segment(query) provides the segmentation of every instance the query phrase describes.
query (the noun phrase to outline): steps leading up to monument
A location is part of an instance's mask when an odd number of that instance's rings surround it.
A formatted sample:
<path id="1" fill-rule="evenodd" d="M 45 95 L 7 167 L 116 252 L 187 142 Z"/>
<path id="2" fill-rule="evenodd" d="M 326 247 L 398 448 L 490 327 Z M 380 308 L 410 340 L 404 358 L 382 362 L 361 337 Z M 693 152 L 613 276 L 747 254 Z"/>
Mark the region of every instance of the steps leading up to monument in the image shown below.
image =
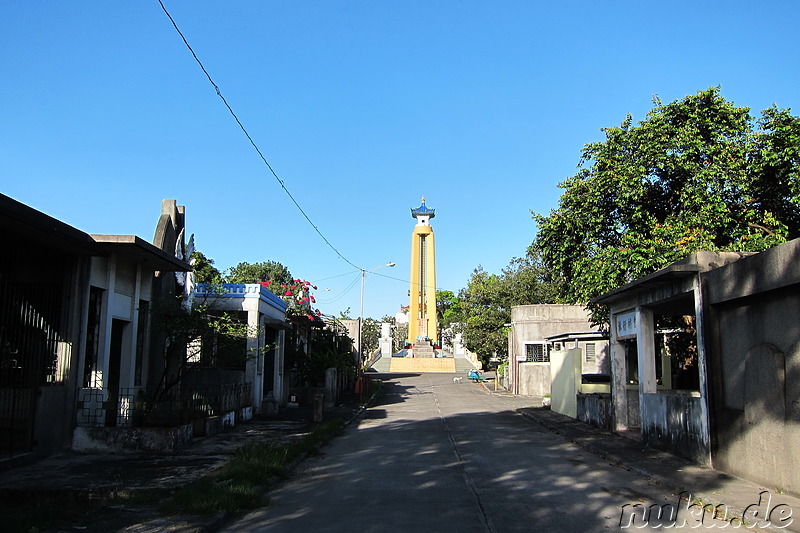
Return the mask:
<path id="1" fill-rule="evenodd" d="M 393 357 L 391 360 L 390 372 L 427 373 L 456 373 L 456 367 L 454 358 L 449 358 L 417 357 L 409 358 Z"/>
<path id="2" fill-rule="evenodd" d="M 384 373 L 390 371 L 392 357 L 388 356 L 381 356 L 376 362 L 371 365 L 371 368 L 376 371 Z"/>
<path id="3" fill-rule="evenodd" d="M 463 355 L 456 355 L 454 357 L 456 369 L 457 373 L 467 373 L 472 370 L 475 370 L 475 368 L 469 360 Z"/>

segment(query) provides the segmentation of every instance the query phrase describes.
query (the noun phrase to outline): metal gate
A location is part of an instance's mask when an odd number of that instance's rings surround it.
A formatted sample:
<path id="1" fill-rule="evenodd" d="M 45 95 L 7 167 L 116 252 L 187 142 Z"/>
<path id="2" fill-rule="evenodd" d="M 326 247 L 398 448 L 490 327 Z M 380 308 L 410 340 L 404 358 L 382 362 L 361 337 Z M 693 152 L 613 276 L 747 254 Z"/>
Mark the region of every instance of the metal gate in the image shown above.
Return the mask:
<path id="1" fill-rule="evenodd" d="M 60 333 L 65 269 L 62 262 L 52 256 L 45 258 L 19 254 L 15 256 L 0 256 L 0 458 L 30 451 L 33 446 L 36 405 L 39 387 L 54 383 L 57 379 L 58 344 L 62 337 Z"/>

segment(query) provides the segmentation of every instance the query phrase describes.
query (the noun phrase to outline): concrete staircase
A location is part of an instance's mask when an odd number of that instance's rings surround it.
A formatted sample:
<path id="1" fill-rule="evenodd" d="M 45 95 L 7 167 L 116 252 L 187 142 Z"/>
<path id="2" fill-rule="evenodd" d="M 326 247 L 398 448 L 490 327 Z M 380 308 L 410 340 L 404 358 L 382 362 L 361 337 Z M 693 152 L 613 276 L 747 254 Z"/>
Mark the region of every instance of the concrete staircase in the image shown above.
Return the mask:
<path id="1" fill-rule="evenodd" d="M 371 368 L 377 372 L 386 373 L 390 372 L 392 357 L 390 356 L 385 357 L 379 356 L 377 360 L 372 363 Z"/>
<path id="2" fill-rule="evenodd" d="M 465 374 L 472 370 L 476 369 L 468 359 L 463 355 L 454 355 L 456 372 L 460 373 Z"/>

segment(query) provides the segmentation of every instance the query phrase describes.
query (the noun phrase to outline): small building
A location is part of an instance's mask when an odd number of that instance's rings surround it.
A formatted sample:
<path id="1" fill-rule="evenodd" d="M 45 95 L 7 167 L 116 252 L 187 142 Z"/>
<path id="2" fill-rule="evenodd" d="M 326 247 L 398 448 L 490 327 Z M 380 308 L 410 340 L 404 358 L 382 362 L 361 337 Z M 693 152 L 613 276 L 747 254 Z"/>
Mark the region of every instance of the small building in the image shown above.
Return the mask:
<path id="1" fill-rule="evenodd" d="M 711 442 L 709 421 L 708 338 L 705 329 L 702 273 L 741 259 L 740 253 L 697 252 L 680 261 L 601 296 L 594 302 L 608 305 L 610 310 L 612 395 L 614 404 L 614 430 L 641 440 L 646 444 L 680 454 L 701 464 L 710 465 Z"/>
<path id="2" fill-rule="evenodd" d="M 132 400 L 129 392 L 146 387 L 150 327 L 148 310 L 153 296 L 152 284 L 155 273 L 191 270 L 189 265 L 138 237 L 129 235 L 90 235 L 8 197 L 0 195 L 0 381 L 0 458 L 7 461 L 26 461 L 49 455 L 72 446 L 76 424 L 111 426 L 130 421 Z"/>
<path id="3" fill-rule="evenodd" d="M 607 372 L 608 366 L 607 351 L 607 340 L 598 337 L 598 331 L 592 326 L 584 306 L 555 304 L 537 304 L 512 307 L 509 337 L 509 389 L 516 394 L 534 396 L 543 396 L 551 394 L 550 352 L 564 348 L 579 348 L 582 352 L 581 373 L 598 373 Z"/>
<path id="4" fill-rule="evenodd" d="M 256 414 L 266 413 L 270 408 L 267 401 L 274 401 L 278 406 L 285 405 L 289 388 L 287 371 L 285 363 L 286 330 L 293 329 L 286 321 L 287 303 L 259 283 L 247 284 L 197 285 L 194 294 L 194 305 L 207 304 L 210 311 L 232 313 L 248 325 L 248 334 L 245 349 L 247 355 L 244 359 L 244 366 L 234 374 L 235 381 L 251 385 L 252 405 Z M 209 379 L 219 381 L 219 372 L 214 372 Z"/>
<path id="5" fill-rule="evenodd" d="M 614 427 L 617 431 L 642 440 L 644 444 L 682 455 L 699 462 L 782 490 L 800 492 L 800 481 L 793 466 L 800 460 L 800 272 L 800 238 L 755 254 L 699 252 L 595 299 L 610 308 Z"/>

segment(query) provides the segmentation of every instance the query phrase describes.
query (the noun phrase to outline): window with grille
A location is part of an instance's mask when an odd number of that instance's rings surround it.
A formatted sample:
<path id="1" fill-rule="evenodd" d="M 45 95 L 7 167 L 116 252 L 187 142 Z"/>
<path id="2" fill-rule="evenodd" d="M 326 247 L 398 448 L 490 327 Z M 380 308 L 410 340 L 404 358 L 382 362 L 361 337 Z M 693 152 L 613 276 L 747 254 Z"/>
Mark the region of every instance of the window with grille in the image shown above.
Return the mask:
<path id="1" fill-rule="evenodd" d="M 596 362 L 596 347 L 595 343 L 586 343 L 585 348 L 585 362 Z"/>
<path id="2" fill-rule="evenodd" d="M 545 363 L 549 362 L 549 355 L 544 344 L 526 344 L 526 361 L 529 362 Z"/>

